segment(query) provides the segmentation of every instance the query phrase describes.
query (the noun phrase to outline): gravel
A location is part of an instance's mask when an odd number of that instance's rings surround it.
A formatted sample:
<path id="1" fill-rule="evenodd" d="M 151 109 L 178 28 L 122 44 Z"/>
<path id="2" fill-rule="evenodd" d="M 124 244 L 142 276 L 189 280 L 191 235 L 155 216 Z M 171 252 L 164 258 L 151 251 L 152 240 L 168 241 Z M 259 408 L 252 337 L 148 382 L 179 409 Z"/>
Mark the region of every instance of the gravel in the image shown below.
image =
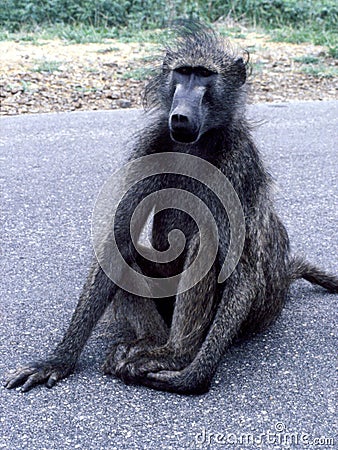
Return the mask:
<path id="1" fill-rule="evenodd" d="M 99 44 L 74 44 L 57 40 L 44 40 L 35 38 L 35 42 L 19 41 L 0 41 L 1 66 L 0 71 L 0 115 L 12 115 L 28 113 L 113 109 L 140 107 L 142 103 L 142 93 L 152 67 L 160 64 L 161 58 L 153 60 L 153 55 L 161 54 L 154 44 L 138 43 L 124 43 L 109 39 Z M 268 36 L 244 31 L 245 37 L 233 38 L 233 45 L 249 51 L 253 71 L 249 79 L 251 85 L 249 99 L 251 103 L 299 100 L 325 100 L 336 99 L 337 91 L 337 60 L 329 56 L 327 48 L 306 43 L 302 44 L 272 43 Z"/>

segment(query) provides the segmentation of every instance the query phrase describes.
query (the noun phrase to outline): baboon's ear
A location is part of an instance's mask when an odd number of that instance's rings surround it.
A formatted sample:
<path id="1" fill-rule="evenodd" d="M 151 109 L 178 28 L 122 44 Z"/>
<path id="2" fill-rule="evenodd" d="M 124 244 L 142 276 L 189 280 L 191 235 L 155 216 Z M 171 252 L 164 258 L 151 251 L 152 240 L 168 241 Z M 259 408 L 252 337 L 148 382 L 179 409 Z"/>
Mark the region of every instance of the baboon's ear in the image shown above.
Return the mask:
<path id="1" fill-rule="evenodd" d="M 245 83 L 247 76 L 246 66 L 244 62 L 242 56 L 235 61 L 235 65 L 238 79 L 238 83 L 239 85 L 243 85 Z"/>

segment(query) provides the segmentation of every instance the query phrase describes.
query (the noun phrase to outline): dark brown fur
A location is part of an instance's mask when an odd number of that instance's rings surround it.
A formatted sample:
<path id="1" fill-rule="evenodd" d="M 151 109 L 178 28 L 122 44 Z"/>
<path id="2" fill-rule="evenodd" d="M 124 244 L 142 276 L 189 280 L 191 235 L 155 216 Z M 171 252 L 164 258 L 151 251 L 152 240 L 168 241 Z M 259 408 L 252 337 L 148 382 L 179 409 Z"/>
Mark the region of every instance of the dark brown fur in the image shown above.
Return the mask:
<path id="1" fill-rule="evenodd" d="M 125 382 L 139 384 L 162 390 L 187 394 L 206 392 L 221 358 L 236 337 L 249 335 L 263 330 L 274 321 L 283 307 L 290 284 L 298 278 L 304 278 L 333 292 L 338 292 L 338 279 L 311 266 L 300 258 L 290 258 L 287 232 L 275 212 L 271 200 L 271 180 L 262 163 L 244 115 L 245 97 L 246 64 L 219 38 L 208 28 L 195 24 L 184 28 L 174 46 L 167 49 L 161 72 L 150 84 L 146 92 L 147 104 L 150 110 L 150 124 L 141 132 L 132 158 L 165 151 L 189 153 L 208 160 L 228 178 L 236 191 L 241 202 L 245 217 L 246 237 L 242 256 L 231 276 L 221 284 L 217 284 L 217 276 L 229 245 L 228 218 L 218 201 L 213 200 L 209 191 L 196 181 L 173 175 L 151 178 L 143 181 L 141 187 L 134 189 L 118 212 L 116 230 L 117 242 L 128 242 L 129 234 L 128 221 L 133 210 L 145 194 L 169 187 L 189 190 L 207 203 L 218 225 L 220 244 L 216 261 L 207 275 L 195 286 L 174 298 L 158 299 L 146 299 L 124 292 L 107 277 L 95 259 L 67 333 L 49 358 L 31 364 L 9 377 L 6 386 L 10 388 L 22 385 L 24 391 L 43 381 L 50 387 L 73 371 L 77 360 L 93 328 L 110 303 L 115 329 L 115 338 L 104 364 L 104 372 L 119 377 Z M 124 249 L 125 260 L 136 269 L 152 276 L 169 276 L 180 272 L 194 260 L 199 244 L 196 226 L 184 213 L 176 210 L 167 210 L 155 215 L 152 237 L 154 248 L 166 250 L 168 232 L 177 225 L 184 231 L 187 241 L 185 251 L 175 264 L 152 265 L 136 255 L 128 244 Z M 179 107 L 187 98 L 191 81 L 204 93 L 200 103 L 194 97 L 187 100 L 201 105 L 195 118 L 193 108 L 186 116 L 172 105 L 175 101 Z M 180 83 L 186 89 L 180 98 L 177 87 Z"/>

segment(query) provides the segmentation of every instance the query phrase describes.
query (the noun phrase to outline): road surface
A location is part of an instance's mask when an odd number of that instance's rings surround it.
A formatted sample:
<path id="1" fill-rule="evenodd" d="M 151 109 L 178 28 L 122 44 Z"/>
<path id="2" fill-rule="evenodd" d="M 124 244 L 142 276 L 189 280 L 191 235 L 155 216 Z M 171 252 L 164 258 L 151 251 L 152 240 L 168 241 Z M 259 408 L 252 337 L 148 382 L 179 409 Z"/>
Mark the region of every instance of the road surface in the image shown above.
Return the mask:
<path id="1" fill-rule="evenodd" d="M 288 302 L 280 318 L 268 331 L 243 344 L 232 347 L 225 357 L 208 395 L 185 397 L 127 385 L 102 374 L 100 370 L 107 342 L 105 334 L 96 329 L 82 355 L 76 372 L 50 391 L 42 385 L 25 394 L 0 388 L 0 449 L 87 449 L 191 449 L 198 448 L 261 449 L 308 448 L 333 448 L 338 442 L 335 411 L 337 384 L 335 369 L 337 305 L 337 297 L 300 280 L 291 290 Z M 68 323 L 86 275 L 91 255 L 90 226 L 94 202 L 102 184 L 124 161 L 130 149 L 126 142 L 139 123 L 140 111 L 106 111 L 5 117 L 0 120 L 1 240 L 0 369 L 1 375 L 23 363 L 47 353 L 60 339 Z M 257 105 L 249 108 L 249 116 L 263 123 L 254 133 L 265 161 L 276 181 L 275 199 L 277 208 L 288 230 L 294 251 L 308 255 L 309 260 L 338 274 L 337 247 L 337 178 L 338 156 L 337 148 L 338 102 L 299 103 Z"/>

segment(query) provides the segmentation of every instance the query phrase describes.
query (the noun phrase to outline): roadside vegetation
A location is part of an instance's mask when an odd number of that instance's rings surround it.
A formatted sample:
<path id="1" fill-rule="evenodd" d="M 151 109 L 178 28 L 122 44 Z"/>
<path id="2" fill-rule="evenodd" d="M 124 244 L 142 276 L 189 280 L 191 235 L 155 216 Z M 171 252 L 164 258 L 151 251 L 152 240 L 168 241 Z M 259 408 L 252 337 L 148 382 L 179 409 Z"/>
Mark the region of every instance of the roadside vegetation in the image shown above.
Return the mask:
<path id="1" fill-rule="evenodd" d="M 52 0 L 45 1 L 37 0 L 2 0 L 0 11 L 0 39 L 36 40 L 40 38 L 49 39 L 55 37 L 74 43 L 100 42 L 108 38 L 117 38 L 125 40 L 154 41 L 158 40 L 160 34 L 155 30 L 162 29 L 175 18 L 197 18 L 207 22 L 221 22 L 234 24 L 226 28 L 227 33 L 243 33 L 243 28 L 238 23 L 248 28 L 263 29 L 270 34 L 273 40 L 296 43 L 307 42 L 327 46 L 332 57 L 337 57 L 337 29 L 338 5 L 336 0 L 169 0 Z"/>
<path id="2" fill-rule="evenodd" d="M 249 80 L 249 102 L 280 102 L 296 100 L 329 100 L 336 99 L 338 40 L 338 5 L 335 0 L 46 0 L 0 0 L 0 52 L 2 56 L 0 71 L 0 115 L 10 115 L 30 113 L 141 107 L 143 89 L 153 70 L 158 65 L 158 45 L 168 39 L 168 25 L 177 19 L 199 19 L 212 25 L 217 31 L 231 39 L 238 48 L 249 52 L 252 71 Z"/>

